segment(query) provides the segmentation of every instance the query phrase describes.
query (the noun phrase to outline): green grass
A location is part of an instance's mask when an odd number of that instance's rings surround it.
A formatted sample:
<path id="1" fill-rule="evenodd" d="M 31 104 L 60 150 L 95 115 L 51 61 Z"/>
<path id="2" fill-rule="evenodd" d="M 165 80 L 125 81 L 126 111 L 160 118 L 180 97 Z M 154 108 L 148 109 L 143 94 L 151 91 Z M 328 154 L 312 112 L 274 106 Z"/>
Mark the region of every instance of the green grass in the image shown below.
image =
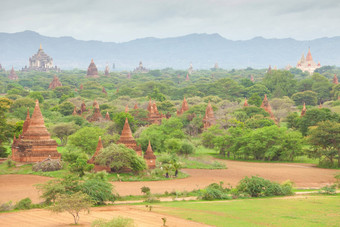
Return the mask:
<path id="1" fill-rule="evenodd" d="M 109 173 L 108 176 L 109 181 L 119 181 L 119 179 L 124 182 L 133 181 L 156 181 L 167 180 L 180 179 L 188 177 L 189 175 L 179 171 L 179 172 L 176 178 L 174 177 L 167 178 L 164 176 L 159 176 L 151 174 L 142 173 L 135 175 L 137 174 L 131 173 L 118 173 L 120 174 L 114 173 Z"/>
<path id="2" fill-rule="evenodd" d="M 340 220 L 340 194 L 333 196 L 313 196 L 289 198 L 275 198 L 253 199 L 224 201 L 208 202 L 175 202 L 163 203 L 152 210 L 156 212 L 173 215 L 178 217 L 203 223 L 216 226 L 339 226 Z"/>
<path id="3" fill-rule="evenodd" d="M 44 172 L 38 171 L 40 172 L 34 172 L 32 169 L 32 164 L 27 164 L 20 166 L 16 167 L 12 167 L 8 168 L 5 164 L 0 164 L 0 175 L 9 174 L 28 174 L 44 176 L 51 177 L 60 178 L 68 171 L 63 169 L 61 170 L 50 172 Z"/>

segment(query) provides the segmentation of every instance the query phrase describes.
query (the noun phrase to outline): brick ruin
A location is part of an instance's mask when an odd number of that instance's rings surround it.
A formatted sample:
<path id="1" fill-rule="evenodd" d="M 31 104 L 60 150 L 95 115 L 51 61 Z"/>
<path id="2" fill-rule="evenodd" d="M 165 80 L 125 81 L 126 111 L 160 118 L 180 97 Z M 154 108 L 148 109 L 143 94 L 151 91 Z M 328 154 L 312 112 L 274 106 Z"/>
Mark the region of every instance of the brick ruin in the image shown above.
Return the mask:
<path id="1" fill-rule="evenodd" d="M 92 159 L 88 160 L 88 163 L 93 164 L 94 164 L 94 169 L 96 172 L 104 170 L 108 172 L 110 172 L 111 171 L 110 167 L 104 166 L 102 166 L 95 164 L 95 159 L 99 154 L 101 150 L 102 148 L 103 150 L 102 140 L 101 142 L 101 137 L 99 136 L 98 142 L 96 150 L 94 154 L 91 158 Z"/>
<path id="2" fill-rule="evenodd" d="M 333 84 L 337 84 L 336 85 L 340 82 L 338 82 L 338 79 L 336 75 L 337 74 L 334 74 L 333 81 L 332 80 Z"/>
<path id="3" fill-rule="evenodd" d="M 12 68 L 8 77 L 10 80 L 18 80 L 19 79 L 13 67 Z"/>
<path id="4" fill-rule="evenodd" d="M 54 76 L 54 77 L 52 81 L 49 86 L 49 89 L 55 89 L 57 87 L 62 87 L 62 83 L 60 82 L 58 77 L 55 75 Z"/>
<path id="5" fill-rule="evenodd" d="M 156 124 L 160 125 L 163 117 L 166 117 L 161 114 L 160 114 L 158 110 L 155 102 L 152 103 L 151 98 L 150 98 L 147 109 L 148 113 L 149 111 L 147 121 L 151 124 Z"/>
<path id="6" fill-rule="evenodd" d="M 149 169 L 153 169 L 156 168 L 156 157 L 153 152 L 150 141 L 149 139 L 149 143 L 147 149 L 144 154 L 144 158 L 146 162 Z"/>
<path id="7" fill-rule="evenodd" d="M 87 73 L 87 77 L 97 78 L 99 77 L 98 72 L 98 70 L 92 58 L 91 61 L 91 62 L 88 68 Z"/>
<path id="8" fill-rule="evenodd" d="M 208 128 L 213 125 L 216 124 L 216 119 L 214 115 L 214 113 L 212 107 L 210 103 L 210 101 L 209 101 L 206 109 L 205 116 L 204 115 L 202 122 L 203 120 L 203 123 L 204 129 Z"/>
<path id="9" fill-rule="evenodd" d="M 272 114 L 272 110 L 271 107 L 267 98 L 267 97 L 266 93 L 262 103 L 260 107 L 266 111 L 270 116 L 270 120 L 271 118 L 276 124 L 277 122 L 277 121 L 273 113 Z"/>
<path id="10" fill-rule="evenodd" d="M 245 98 L 244 105 L 244 107 L 249 106 L 247 100 L 247 98 Z"/>
<path id="11" fill-rule="evenodd" d="M 110 74 L 109 70 L 109 66 L 107 65 L 106 65 L 104 74 L 105 76 L 109 76 Z"/>
<path id="12" fill-rule="evenodd" d="M 184 97 L 181 108 L 180 110 L 177 110 L 177 116 L 179 116 L 183 114 L 184 112 L 189 110 L 188 104 L 185 98 L 186 97 Z"/>
<path id="13" fill-rule="evenodd" d="M 301 117 L 305 115 L 306 111 L 307 111 L 305 103 L 304 104 L 300 115 Z"/>
<path id="14" fill-rule="evenodd" d="M 40 109 L 38 100 L 36 100 L 35 108 L 31 118 L 30 117 L 29 111 L 27 111 L 26 119 L 23 125 L 23 131 L 17 140 L 14 136 L 12 147 L 12 160 L 19 162 L 39 162 L 44 160 L 48 158 L 55 159 L 60 159 L 62 155 L 57 152 L 57 145 L 56 141 L 52 139 L 44 124 L 44 120 Z"/>
<path id="15" fill-rule="evenodd" d="M 97 101 L 96 100 L 93 102 L 93 106 L 94 110 L 92 116 L 90 116 L 86 119 L 90 122 L 96 122 L 94 121 L 99 122 L 105 120 L 102 116 L 101 114 L 99 105 Z"/>
<path id="16" fill-rule="evenodd" d="M 117 144 L 123 144 L 127 147 L 136 151 L 137 155 L 142 156 L 142 150 L 140 145 L 138 146 L 134 138 L 133 138 L 131 130 L 128 122 L 128 118 L 126 118 L 125 122 L 120 138 L 117 142 Z"/>

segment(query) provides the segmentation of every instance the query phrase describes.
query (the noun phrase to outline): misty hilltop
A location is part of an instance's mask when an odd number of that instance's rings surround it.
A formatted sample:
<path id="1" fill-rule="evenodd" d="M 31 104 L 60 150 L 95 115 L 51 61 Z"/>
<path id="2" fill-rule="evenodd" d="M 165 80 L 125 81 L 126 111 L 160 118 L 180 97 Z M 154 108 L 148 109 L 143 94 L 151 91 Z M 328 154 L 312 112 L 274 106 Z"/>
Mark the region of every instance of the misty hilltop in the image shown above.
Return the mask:
<path id="1" fill-rule="evenodd" d="M 111 68 L 114 62 L 117 70 L 131 70 L 138 66 L 139 61 L 142 61 L 144 66 L 151 69 L 159 69 L 169 67 L 177 69 L 187 69 L 192 62 L 194 69 L 211 69 L 216 62 L 222 68 L 226 69 L 251 67 L 256 68 L 266 68 L 270 65 L 282 68 L 289 64 L 295 66 L 302 53 L 306 54 L 310 46 L 314 62 L 320 62 L 322 66 L 327 65 L 337 65 L 340 61 L 340 37 L 323 38 L 307 41 L 300 41 L 288 38 L 284 39 L 267 39 L 259 37 L 243 41 L 237 41 L 229 40 L 217 34 L 192 34 L 180 37 L 166 38 L 143 38 L 121 43 L 94 41 L 85 41 L 77 40 L 71 37 L 47 37 L 32 31 L 25 31 L 16 33 L 0 33 L 0 63 L 7 69 L 13 65 L 17 70 L 27 65 L 29 57 L 36 53 L 41 43 L 45 52 L 53 58 L 54 64 L 63 69 L 70 69 L 75 68 L 86 69 L 93 57 L 99 70 L 103 71 L 107 63 Z"/>

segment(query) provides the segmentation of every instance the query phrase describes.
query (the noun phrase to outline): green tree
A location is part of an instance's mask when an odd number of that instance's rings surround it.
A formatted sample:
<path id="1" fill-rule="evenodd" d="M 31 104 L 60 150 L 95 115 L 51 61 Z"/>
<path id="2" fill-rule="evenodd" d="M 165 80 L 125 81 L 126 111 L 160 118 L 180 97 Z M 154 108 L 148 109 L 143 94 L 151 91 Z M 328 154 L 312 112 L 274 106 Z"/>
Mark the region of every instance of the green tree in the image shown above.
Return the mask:
<path id="1" fill-rule="evenodd" d="M 333 166 L 333 160 L 336 156 L 337 154 L 338 162 L 338 167 L 340 167 L 340 123 L 338 123 L 330 121 L 322 121 L 324 122 L 319 122 L 316 127 L 314 127 L 310 130 L 308 139 L 309 143 L 313 146 L 314 150 L 312 151 L 316 152 L 317 156 L 320 157 L 326 157 Z"/>
<path id="2" fill-rule="evenodd" d="M 96 149 L 96 148 L 98 141 L 99 136 L 103 136 L 104 132 L 104 130 L 100 128 L 96 127 L 85 127 L 68 137 L 68 143 L 72 146 L 76 146 L 74 147 L 78 148 L 84 152 L 89 155 L 93 155 Z"/>
<path id="3" fill-rule="evenodd" d="M 67 143 L 68 136 L 69 136 L 76 132 L 79 128 L 79 126 L 73 123 L 73 122 L 71 123 L 61 123 L 54 126 L 53 125 L 52 131 L 52 135 L 58 137 L 60 140 L 62 145 L 66 145 Z"/>
<path id="4" fill-rule="evenodd" d="M 95 162 L 97 164 L 110 167 L 113 171 L 119 172 L 125 168 L 128 168 L 136 172 L 138 172 L 146 169 L 146 164 L 143 158 L 137 155 L 137 153 L 133 150 L 126 147 L 125 145 L 121 144 L 112 144 L 107 147 L 101 150 L 100 154 L 96 157 Z"/>
<path id="5" fill-rule="evenodd" d="M 67 86 L 63 86 L 59 87 L 56 87 L 53 91 L 57 98 L 61 98 L 63 95 L 70 96 L 71 96 L 73 92 L 72 91 L 71 87 Z"/>
<path id="6" fill-rule="evenodd" d="M 275 70 L 270 73 L 267 73 L 264 78 L 262 82 L 271 92 L 274 97 L 278 97 L 279 98 L 285 96 L 290 96 L 295 93 L 297 81 L 294 79 L 294 75 L 288 71 Z"/>
<path id="7" fill-rule="evenodd" d="M 304 102 L 307 105 L 313 105 L 311 106 L 317 105 L 318 97 L 317 93 L 309 90 L 301 92 L 298 92 L 292 95 L 292 99 L 295 103 L 295 105 L 303 105 Z"/>
<path id="8" fill-rule="evenodd" d="M 247 97 L 251 97 L 255 94 L 259 95 L 260 97 L 264 97 L 265 94 L 269 94 L 270 92 L 269 90 L 265 85 L 261 84 L 255 84 L 252 86 L 247 88 L 246 91 Z"/>
<path id="9" fill-rule="evenodd" d="M 70 172 L 73 173 L 77 174 L 79 177 L 83 177 L 85 174 L 85 172 L 89 172 L 90 171 L 94 168 L 94 165 L 92 164 L 88 164 L 87 161 L 89 160 L 79 157 L 78 157 L 74 163 L 70 164 Z"/>
<path id="10" fill-rule="evenodd" d="M 42 92 L 33 91 L 35 92 L 30 92 L 29 97 L 33 99 L 34 100 L 38 100 L 41 105 L 44 101 L 44 98 L 41 93 Z"/>
<path id="11" fill-rule="evenodd" d="M 248 100 L 248 104 L 258 106 L 256 107 L 260 107 L 262 103 L 262 99 L 261 98 L 257 93 L 253 93 Z"/>
<path id="12" fill-rule="evenodd" d="M 81 211 L 85 211 L 90 212 L 90 207 L 91 207 L 93 203 L 88 195 L 81 192 L 76 192 L 78 193 L 70 194 L 62 194 L 58 196 L 54 204 L 50 207 L 48 209 L 55 213 L 58 213 L 67 212 L 73 216 L 74 220 L 74 224 L 78 224 L 80 217 L 79 215 Z"/>
<path id="13" fill-rule="evenodd" d="M 6 113 L 9 108 L 11 104 L 11 102 L 9 99 L 5 98 L 0 98 L 0 157 L 5 157 L 8 155 L 5 148 L 3 147 L 3 143 L 4 141 L 8 141 L 9 138 L 13 136 L 9 127 L 6 120 Z"/>
<path id="14" fill-rule="evenodd" d="M 125 121 L 127 117 L 128 121 L 130 128 L 132 132 L 135 132 L 137 123 L 134 119 L 134 118 L 130 113 L 120 112 L 115 115 L 113 120 L 116 124 L 118 131 L 118 133 L 121 133 L 123 129 L 125 122 Z"/>
<path id="15" fill-rule="evenodd" d="M 74 105 L 70 102 L 66 101 L 67 102 L 64 102 L 58 106 L 58 111 L 65 116 L 70 115 L 72 114 L 74 109 Z"/>

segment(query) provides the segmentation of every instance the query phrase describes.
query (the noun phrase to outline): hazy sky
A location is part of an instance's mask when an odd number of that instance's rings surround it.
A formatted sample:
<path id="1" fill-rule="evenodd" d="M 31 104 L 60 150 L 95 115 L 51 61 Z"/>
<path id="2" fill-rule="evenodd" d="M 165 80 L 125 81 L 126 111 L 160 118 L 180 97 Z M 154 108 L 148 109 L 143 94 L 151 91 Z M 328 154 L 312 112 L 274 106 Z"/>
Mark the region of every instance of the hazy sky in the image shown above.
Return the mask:
<path id="1" fill-rule="evenodd" d="M 226 38 L 234 40 L 250 39 L 257 36 L 262 36 L 266 38 L 285 38 L 290 37 L 301 40 L 305 40 L 328 36 L 340 36 L 340 0 L 205 0 L 90 0 L 1 0 L 0 9 L 0 32 L 15 32 L 27 30 L 33 30 L 43 35 L 56 37 L 63 36 L 71 36 L 77 39 L 86 40 L 96 40 L 122 42 L 138 38 L 149 37 L 171 37 L 180 36 L 192 33 L 218 33 Z"/>

